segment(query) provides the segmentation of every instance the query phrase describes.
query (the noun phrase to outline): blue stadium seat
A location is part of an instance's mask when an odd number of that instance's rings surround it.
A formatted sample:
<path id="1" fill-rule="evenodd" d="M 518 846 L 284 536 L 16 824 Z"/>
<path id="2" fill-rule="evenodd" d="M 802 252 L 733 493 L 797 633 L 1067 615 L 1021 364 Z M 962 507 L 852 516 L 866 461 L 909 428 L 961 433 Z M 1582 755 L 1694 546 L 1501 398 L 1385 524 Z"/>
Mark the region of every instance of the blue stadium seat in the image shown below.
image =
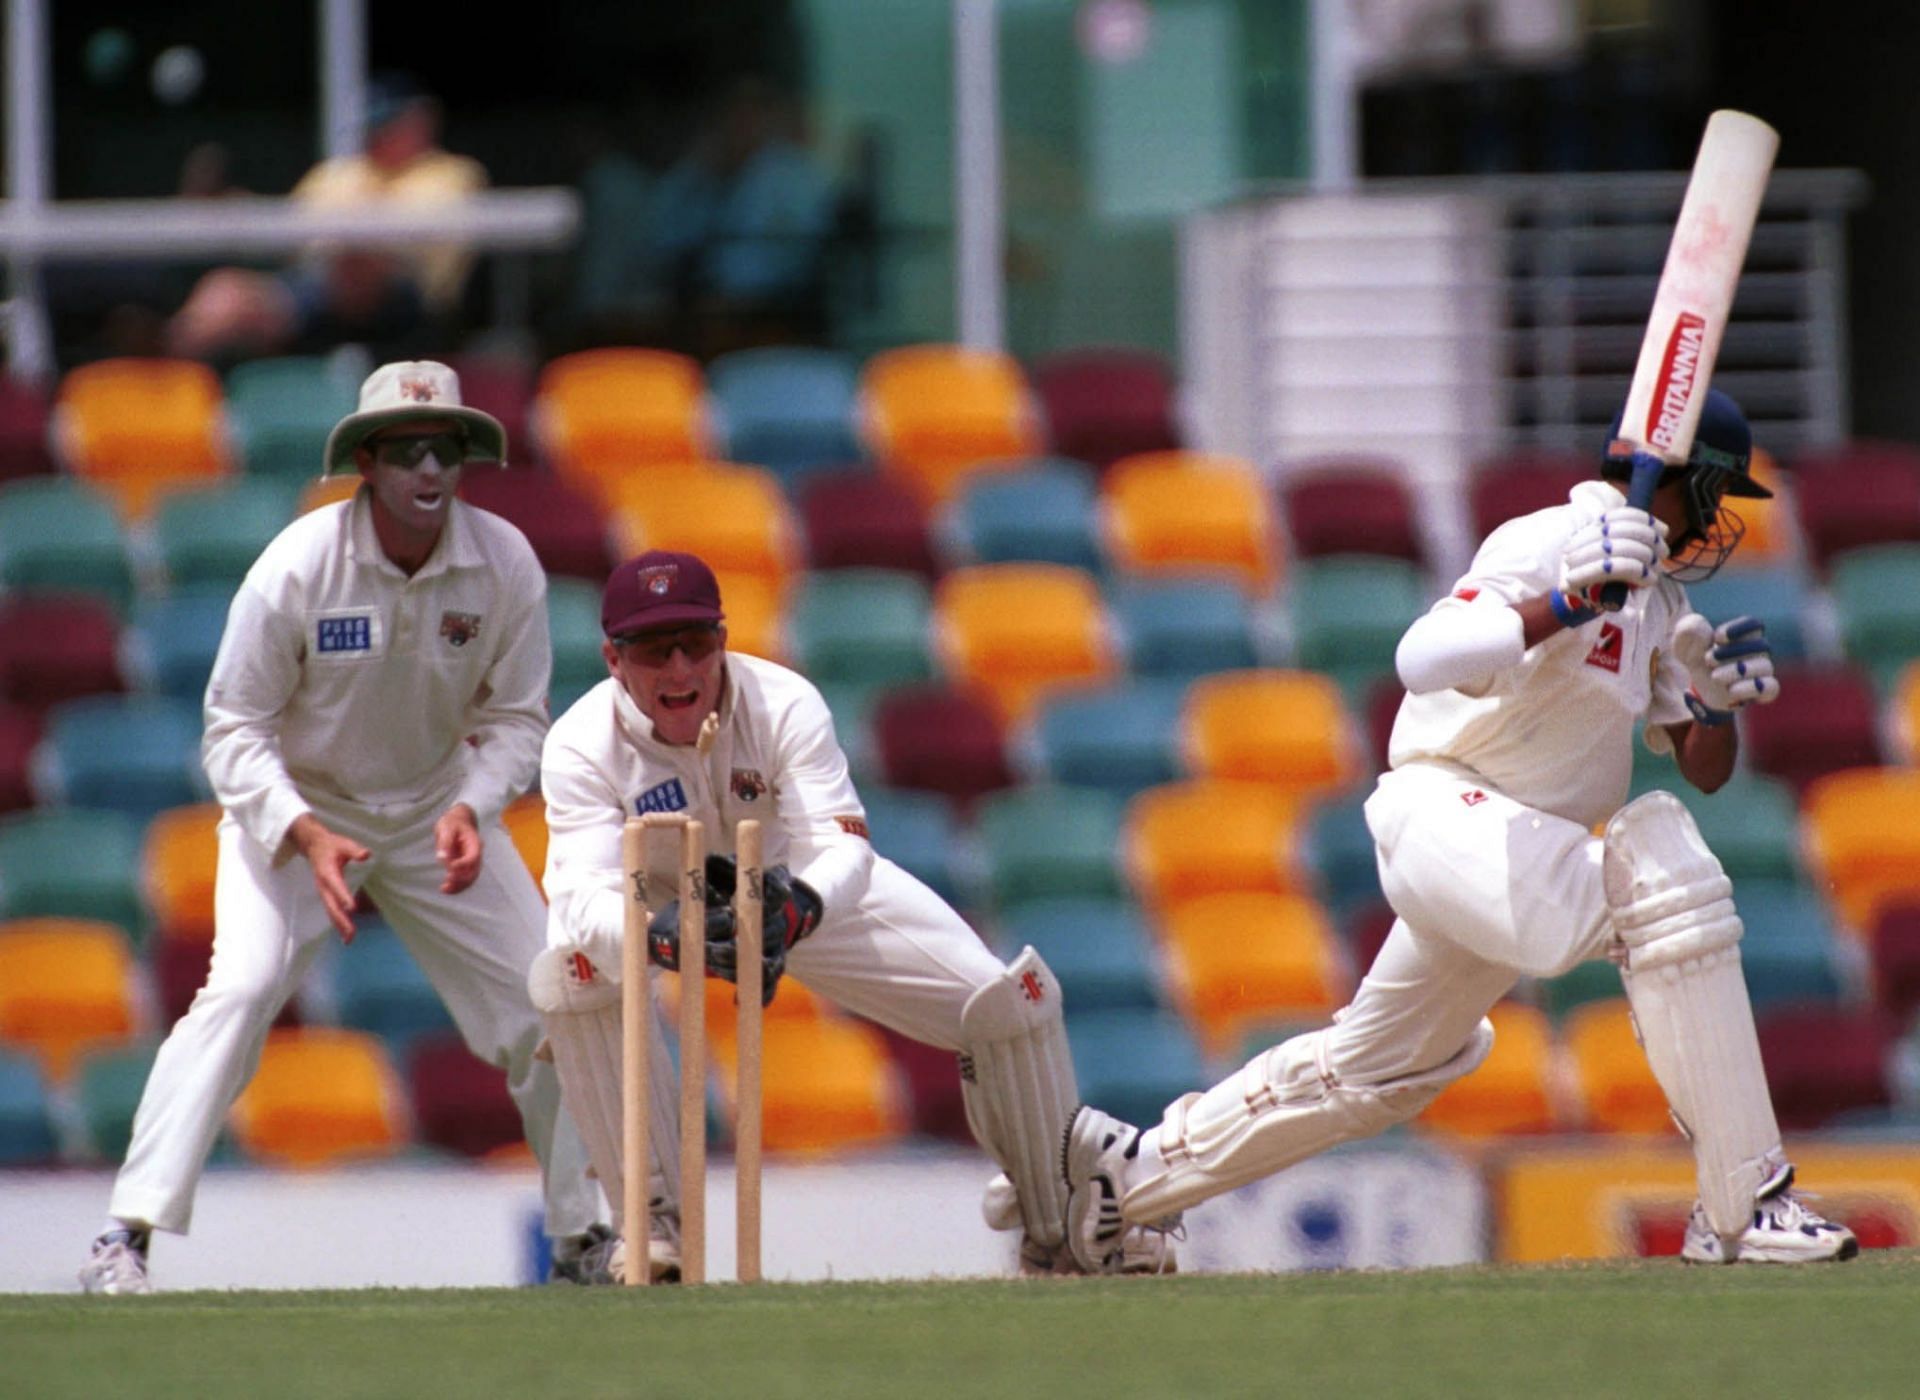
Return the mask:
<path id="1" fill-rule="evenodd" d="M 1070 1013 L 1117 1010 L 1149 1010 L 1166 1007 L 1152 937 L 1138 907 L 1123 899 L 1062 899 L 1025 902 L 1002 916 L 996 942 L 1009 958 L 1029 944 L 1036 950 L 1061 982 L 1064 1005 Z"/>
<path id="2" fill-rule="evenodd" d="M 95 1159 L 116 1165 L 124 1159 L 131 1134 L 132 1122 L 159 1046 L 149 1044 L 102 1051 L 83 1058 L 78 1069 L 76 1096 L 89 1147 Z"/>
<path id="3" fill-rule="evenodd" d="M 951 520 L 953 545 L 960 559 L 969 563 L 1033 561 L 1057 563 L 1096 572 L 1103 568 L 1097 522 L 1097 488 L 1092 468 L 1067 458 L 1034 458 L 1014 470 L 984 473 L 971 478 L 954 504 Z"/>
<path id="4" fill-rule="evenodd" d="M 1127 679 L 1102 688 L 1065 693 L 1044 704 L 1035 726 L 1041 765 L 1054 783 L 1100 788 L 1124 796 L 1176 779 L 1182 773 L 1177 745 L 1185 682 L 1169 678 Z"/>
<path id="5" fill-rule="evenodd" d="M 963 908 L 971 903 L 972 881 L 961 849 L 961 834 L 948 800 L 931 792 L 872 786 L 861 792 L 875 851 L 898 864 L 926 884 L 950 904 Z"/>
<path id="6" fill-rule="evenodd" d="M 68 809 L 31 809 L 0 819 L 0 921 L 40 916 L 103 920 L 116 925 L 137 941 L 143 936 L 150 918 L 137 880 L 141 866 L 143 825 L 137 818 L 118 811 Z"/>
<path id="7" fill-rule="evenodd" d="M 832 350 L 801 347 L 758 347 L 719 355 L 706 367 L 707 388 L 726 459 L 768 467 L 780 477 L 790 495 L 808 473 L 854 463 L 863 456 L 857 433 L 858 364 L 846 354 Z"/>
<path id="8" fill-rule="evenodd" d="M 1368 791 L 1347 798 L 1319 803 L 1312 810 L 1305 830 L 1302 854 L 1306 866 L 1313 874 L 1317 897 L 1337 922 L 1358 908 L 1382 898 L 1373 839 L 1362 810 Z"/>
<path id="9" fill-rule="evenodd" d="M 1791 566 L 1720 569 L 1710 580 L 1686 586 L 1691 606 L 1717 625 L 1741 616 L 1756 616 L 1764 622 L 1767 638 L 1777 659 L 1801 661 L 1809 654 L 1804 613 L 1814 590 L 1803 571 Z"/>
<path id="10" fill-rule="evenodd" d="M 1849 978 L 1843 960 L 1850 954 L 1835 926 L 1825 901 L 1814 887 L 1790 881 L 1753 879 L 1735 882 L 1735 901 L 1746 931 L 1739 950 L 1749 992 L 1757 1014 L 1779 1004 L 1815 1002 L 1838 1003 L 1844 999 Z"/>
<path id="11" fill-rule="evenodd" d="M 136 604 L 126 646 L 128 669 L 144 690 L 201 704 L 224 630 L 235 589 L 231 583 L 207 582 L 155 596 L 143 596 Z"/>
<path id="12" fill-rule="evenodd" d="M 77 479 L 61 476 L 22 478 L 0 485 L 0 589 L 21 593 L 81 592 L 103 597 L 123 615 L 132 602 L 136 587 L 125 528 L 107 495 Z"/>
<path id="13" fill-rule="evenodd" d="M 42 804 L 97 808 L 124 812 L 144 820 L 164 809 L 203 801 L 211 794 L 198 761 L 203 719 L 199 704 L 160 696 L 96 696 L 65 702 L 48 713 L 45 737 L 33 763 L 36 793 Z"/>
<path id="14" fill-rule="evenodd" d="M 0 1166 L 51 1165 L 59 1156 L 60 1146 L 49 1088 L 37 1060 L 31 1055 L 0 1048 Z"/>
<path id="15" fill-rule="evenodd" d="M 170 588 L 209 583 L 237 586 L 262 551 L 294 517 L 299 490 L 298 482 L 270 477 L 238 477 L 214 485 L 171 491 L 158 501 L 151 524 L 153 541 Z M 316 446 L 310 475 L 318 473 L 319 450 Z"/>
<path id="16" fill-rule="evenodd" d="M 383 920 L 362 918 L 352 944 L 330 948 L 330 973 L 336 1014 L 341 1025 L 379 1035 L 398 1063 L 417 1038 L 454 1030 L 454 1022 L 428 978 L 402 940 Z"/>
<path id="17" fill-rule="evenodd" d="M 1781 780 L 1740 769 L 1716 793 L 1704 794 L 1682 781 L 1674 789 L 1692 813 L 1707 844 L 1736 883 L 1752 879 L 1798 882 L 1803 878 L 1799 811 L 1792 788 Z"/>
<path id="18" fill-rule="evenodd" d="M 550 711 L 556 718 L 587 691 L 609 675 L 601 649 L 604 638 L 600 620 L 601 586 L 576 577 L 554 576 L 548 582 L 547 606 L 552 652 L 552 667 L 549 691 Z"/>
<path id="19" fill-rule="evenodd" d="M 1376 680 L 1394 673 L 1394 653 L 1401 636 L 1430 603 L 1420 567 L 1407 560 L 1369 555 L 1336 555 L 1300 561 L 1291 576 L 1287 590 L 1292 618 L 1295 665 L 1328 674 L 1340 683 L 1350 702 L 1357 704 Z"/>
<path id="20" fill-rule="evenodd" d="M 984 851 L 986 881 L 996 907 L 1004 911 L 1031 900 L 1067 898 L 1120 898 L 1127 892 L 1118 861 L 1124 803 L 1118 795 L 1099 789 L 1038 784 L 1010 789 L 982 798 L 975 823 Z"/>
<path id="21" fill-rule="evenodd" d="M 1075 1012 L 1069 1001 L 1065 1020 L 1081 1096 L 1085 1102 L 1139 1126 L 1158 1123 L 1167 1104 L 1185 1093 L 1206 1089 L 1217 1077 L 1209 1071 L 1194 1033 L 1179 1014 L 1166 1010 L 1106 1010 Z"/>
<path id="22" fill-rule="evenodd" d="M 1244 590 L 1224 579 L 1191 578 L 1119 580 L 1110 592 L 1109 603 L 1126 648 L 1129 670 L 1137 676 L 1189 680 L 1211 671 L 1253 668 L 1260 664 L 1251 605 Z"/>
<path id="23" fill-rule="evenodd" d="M 818 685 L 894 685 L 931 679 L 935 671 L 928 640 L 931 625 L 931 594 L 924 580 L 916 574 L 891 569 L 849 568 L 805 573 L 799 580 L 788 607 L 787 626 L 795 664 Z"/>

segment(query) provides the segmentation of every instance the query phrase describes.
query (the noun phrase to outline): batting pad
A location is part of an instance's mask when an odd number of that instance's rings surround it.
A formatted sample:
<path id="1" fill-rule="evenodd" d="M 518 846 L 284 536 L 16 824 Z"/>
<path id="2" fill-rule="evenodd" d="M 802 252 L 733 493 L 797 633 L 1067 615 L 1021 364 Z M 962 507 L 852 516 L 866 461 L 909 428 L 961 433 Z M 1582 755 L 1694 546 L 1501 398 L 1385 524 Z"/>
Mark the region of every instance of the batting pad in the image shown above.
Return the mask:
<path id="1" fill-rule="evenodd" d="M 1623 947 L 1622 979 L 1641 1043 L 1676 1119 L 1694 1147 L 1702 1203 L 1711 1226 L 1725 1239 L 1738 1238 L 1750 1224 L 1755 1198 L 1784 1161 L 1737 946 L 1744 930 L 1731 899 L 1731 881 L 1706 845 L 1686 807 L 1670 793 L 1655 791 L 1616 812 L 1604 831 L 1602 878 L 1616 935 Z"/>
<path id="2" fill-rule="evenodd" d="M 1495 1037 L 1491 1023 L 1483 1017 L 1465 1047 L 1437 1066 L 1378 1084 L 1350 1085 L 1340 1080 L 1330 1062 L 1331 1027 L 1295 1037 L 1253 1058 L 1238 1072 L 1206 1092 L 1185 1095 L 1169 1107 L 1156 1135 L 1166 1170 L 1131 1187 L 1120 1203 L 1127 1221 L 1150 1224 L 1230 1190 L 1272 1174 L 1340 1143 L 1374 1135 L 1421 1112 L 1448 1084 L 1475 1070 L 1489 1054 Z"/>
<path id="3" fill-rule="evenodd" d="M 1061 1158 L 1065 1132 L 1080 1102 L 1064 1026 L 1060 985 L 1037 952 L 1027 946 L 997 979 L 974 992 L 961 1013 L 963 1099 L 971 1128 L 1014 1183 L 1027 1235 L 1052 1248 L 1064 1242 L 1066 1187 Z"/>
<path id="4" fill-rule="evenodd" d="M 624 1171 L 623 1046 L 620 988 L 578 950 L 548 947 L 535 957 L 529 972 L 529 994 L 542 1019 L 553 1053 L 564 1104 L 587 1148 L 590 1162 L 612 1209 L 614 1231 L 623 1234 Z M 678 1088 L 658 1015 L 648 1017 L 652 1042 L 649 1060 L 649 1199 L 677 1212 L 680 1197 Z"/>

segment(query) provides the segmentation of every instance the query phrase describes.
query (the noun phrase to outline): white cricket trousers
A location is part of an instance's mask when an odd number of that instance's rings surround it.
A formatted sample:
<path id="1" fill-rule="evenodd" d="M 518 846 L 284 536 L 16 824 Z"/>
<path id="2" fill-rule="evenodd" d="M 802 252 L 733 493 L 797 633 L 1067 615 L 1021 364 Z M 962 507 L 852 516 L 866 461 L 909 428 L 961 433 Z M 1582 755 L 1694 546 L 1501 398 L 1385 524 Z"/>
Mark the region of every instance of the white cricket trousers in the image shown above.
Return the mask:
<path id="1" fill-rule="evenodd" d="M 605 1216 L 577 1133 L 561 1111 L 558 1081 L 551 1063 L 534 1059 L 543 1033 L 526 991 L 527 968 L 544 943 L 545 903 L 504 828 L 497 821 L 482 828 L 484 850 L 480 874 L 472 886 L 455 896 L 439 892 L 444 873 L 433 850 L 438 809 L 394 827 L 363 814 L 317 813 L 330 828 L 359 841 L 375 854 L 346 870 L 349 883 L 367 892 L 433 983 L 474 1054 L 505 1071 L 531 1147 L 542 1166 L 547 1231 L 555 1237 L 577 1234 Z M 129 1151 L 111 1197 L 110 1215 L 181 1234 L 190 1228 L 195 1188 L 228 1111 L 255 1072 L 269 1028 L 328 937 L 334 937 L 306 861 L 296 856 L 275 867 L 270 854 L 229 817 L 221 821 L 215 895 L 216 932 L 207 983 L 169 1034 L 156 1059 L 135 1117 Z"/>
<path id="2" fill-rule="evenodd" d="M 1569 820 L 1523 805 L 1456 771 L 1429 764 L 1410 764 L 1381 776 L 1364 810 L 1375 841 L 1383 892 L 1398 917 L 1373 965 L 1328 1036 L 1332 1066 L 1347 1083 L 1377 1083 L 1435 1067 L 1464 1048 L 1482 1017 L 1523 976 L 1552 977 L 1603 954 L 1612 931 L 1601 880 L 1602 843 L 1591 831 Z"/>

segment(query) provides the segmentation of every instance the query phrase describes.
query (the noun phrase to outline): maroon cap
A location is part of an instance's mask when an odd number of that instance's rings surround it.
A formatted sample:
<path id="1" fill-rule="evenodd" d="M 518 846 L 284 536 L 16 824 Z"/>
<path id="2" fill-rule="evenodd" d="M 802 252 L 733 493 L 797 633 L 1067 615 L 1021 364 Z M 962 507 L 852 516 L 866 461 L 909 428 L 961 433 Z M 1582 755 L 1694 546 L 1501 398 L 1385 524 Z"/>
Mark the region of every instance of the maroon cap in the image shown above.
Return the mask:
<path id="1" fill-rule="evenodd" d="M 696 555 L 654 549 L 620 564 L 611 574 L 603 592 L 602 627 L 607 637 L 617 637 L 645 630 L 702 623 L 717 624 L 724 620 L 718 583 L 710 567 Z"/>

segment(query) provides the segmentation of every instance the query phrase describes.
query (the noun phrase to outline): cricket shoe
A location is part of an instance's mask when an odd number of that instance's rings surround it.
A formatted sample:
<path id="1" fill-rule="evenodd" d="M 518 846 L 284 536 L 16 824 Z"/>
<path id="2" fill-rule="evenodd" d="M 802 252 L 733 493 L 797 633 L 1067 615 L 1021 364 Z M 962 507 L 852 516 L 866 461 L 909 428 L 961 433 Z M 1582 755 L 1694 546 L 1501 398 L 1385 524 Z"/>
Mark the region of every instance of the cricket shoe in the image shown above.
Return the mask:
<path id="1" fill-rule="evenodd" d="M 649 1278 L 652 1283 L 679 1284 L 682 1276 L 682 1261 L 678 1212 L 656 1201 L 651 1211 L 648 1250 Z M 626 1279 L 626 1248 L 624 1239 L 616 1239 L 609 1257 L 610 1282 L 624 1283 Z"/>
<path id="2" fill-rule="evenodd" d="M 548 1282 L 589 1286 L 614 1284 L 619 1281 L 612 1268 L 619 1241 L 608 1225 L 596 1223 L 583 1233 L 555 1241 Z"/>
<path id="3" fill-rule="evenodd" d="M 1702 1205 L 1696 1203 L 1689 1220 L 1681 1253 L 1687 1262 L 1715 1264 L 1730 1262 L 1763 1263 L 1803 1263 L 1850 1260 L 1859 1253 L 1857 1237 L 1845 1225 L 1825 1219 L 1807 1205 L 1804 1199 L 1791 1190 L 1791 1170 L 1773 1191 L 1756 1201 L 1752 1223 L 1740 1238 L 1733 1261 L 1727 1260 L 1722 1239 L 1711 1228 Z"/>
<path id="4" fill-rule="evenodd" d="M 1066 1245 L 1077 1270 L 1090 1274 L 1169 1273 L 1177 1267 L 1170 1237 L 1177 1237 L 1183 1218 L 1178 1214 L 1150 1223 L 1127 1222 L 1121 1215 L 1120 1202 L 1126 1191 L 1126 1175 L 1140 1130 L 1096 1109 L 1082 1105 L 1068 1126 L 1063 1145 L 1062 1169 L 1067 1182 Z"/>
<path id="5" fill-rule="evenodd" d="M 83 1291 L 89 1294 L 118 1295 L 144 1295 L 152 1292 L 147 1263 L 150 1232 L 144 1229 L 119 1228 L 105 1232 L 93 1241 L 88 1258 L 78 1275 Z"/>

